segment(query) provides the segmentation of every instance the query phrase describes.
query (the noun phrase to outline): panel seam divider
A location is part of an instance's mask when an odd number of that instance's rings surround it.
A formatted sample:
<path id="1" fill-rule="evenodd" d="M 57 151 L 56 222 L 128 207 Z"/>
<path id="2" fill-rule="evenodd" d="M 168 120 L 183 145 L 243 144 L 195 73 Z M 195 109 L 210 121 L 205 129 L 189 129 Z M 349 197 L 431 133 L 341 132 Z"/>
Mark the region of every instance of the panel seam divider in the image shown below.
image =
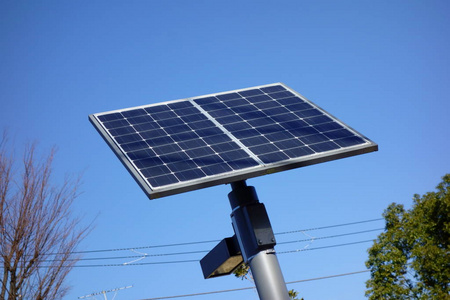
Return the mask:
<path id="1" fill-rule="evenodd" d="M 257 162 L 258 162 L 260 166 L 265 166 L 265 163 L 260 159 L 246 146 L 221 124 L 205 110 L 199 105 L 194 101 L 194 98 L 188 98 L 188 101 L 192 104 L 198 109 L 212 122 L 219 128 L 229 137 L 236 143 L 251 157 Z"/>

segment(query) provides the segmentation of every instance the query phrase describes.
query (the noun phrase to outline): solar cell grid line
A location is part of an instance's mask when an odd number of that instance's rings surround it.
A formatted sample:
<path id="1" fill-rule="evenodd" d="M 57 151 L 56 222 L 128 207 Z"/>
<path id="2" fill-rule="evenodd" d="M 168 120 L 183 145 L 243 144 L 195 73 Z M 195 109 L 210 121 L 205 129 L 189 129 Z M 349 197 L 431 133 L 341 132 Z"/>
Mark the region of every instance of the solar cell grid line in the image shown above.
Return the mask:
<path id="1" fill-rule="evenodd" d="M 135 107 L 89 115 L 90 121 L 147 195 L 152 199 L 263 175 L 370 152 L 377 151 L 379 146 L 281 82 L 255 87 Z"/>

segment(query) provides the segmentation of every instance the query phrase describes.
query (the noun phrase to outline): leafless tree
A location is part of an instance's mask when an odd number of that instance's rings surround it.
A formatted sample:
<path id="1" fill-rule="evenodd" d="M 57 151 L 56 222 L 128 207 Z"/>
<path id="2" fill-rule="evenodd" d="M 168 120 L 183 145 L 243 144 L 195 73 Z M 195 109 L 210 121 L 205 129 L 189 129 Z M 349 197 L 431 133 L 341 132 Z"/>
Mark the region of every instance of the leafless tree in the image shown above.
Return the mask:
<path id="1" fill-rule="evenodd" d="M 27 147 L 21 160 L 16 161 L 7 141 L 6 134 L 0 137 L 0 268 L 0 299 L 33 299 L 37 300 L 52 299 L 62 299 L 69 289 L 64 283 L 66 277 L 78 259 L 73 253 L 76 247 L 88 232 L 88 227 L 80 228 L 80 220 L 71 216 L 71 205 L 78 195 L 79 180 L 63 180 L 62 184 L 56 185 L 51 184 L 52 165 L 54 150 L 49 151 L 48 155 L 43 158 L 39 158 L 34 143 Z"/>

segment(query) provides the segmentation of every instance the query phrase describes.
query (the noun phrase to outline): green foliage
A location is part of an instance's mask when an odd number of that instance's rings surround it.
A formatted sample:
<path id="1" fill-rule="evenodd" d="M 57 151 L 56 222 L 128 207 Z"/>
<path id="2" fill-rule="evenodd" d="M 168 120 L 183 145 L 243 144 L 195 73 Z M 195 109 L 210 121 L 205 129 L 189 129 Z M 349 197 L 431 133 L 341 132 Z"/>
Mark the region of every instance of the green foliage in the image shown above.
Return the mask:
<path id="1" fill-rule="evenodd" d="M 290 299 L 295 300 L 304 300 L 303 298 L 299 299 L 297 298 L 298 294 L 298 292 L 292 289 L 288 291 L 288 296 L 289 294 Z"/>
<path id="2" fill-rule="evenodd" d="M 439 300 L 450 299 L 450 257 L 449 253 L 450 239 L 450 174 L 443 176 L 443 180 L 437 187 L 437 191 L 427 193 L 421 197 L 414 194 L 414 203 L 412 209 L 406 210 L 403 205 L 392 203 L 383 214 L 386 224 L 385 232 L 380 234 L 374 244 L 369 250 L 369 258 L 366 264 L 371 272 L 371 278 L 366 283 L 367 288 L 366 295 L 370 300 L 381 299 L 408 299 Z"/>
<path id="3" fill-rule="evenodd" d="M 233 273 L 236 277 L 242 279 L 240 280 L 248 279 L 247 276 L 249 272 L 249 266 L 244 263 L 242 263 Z"/>

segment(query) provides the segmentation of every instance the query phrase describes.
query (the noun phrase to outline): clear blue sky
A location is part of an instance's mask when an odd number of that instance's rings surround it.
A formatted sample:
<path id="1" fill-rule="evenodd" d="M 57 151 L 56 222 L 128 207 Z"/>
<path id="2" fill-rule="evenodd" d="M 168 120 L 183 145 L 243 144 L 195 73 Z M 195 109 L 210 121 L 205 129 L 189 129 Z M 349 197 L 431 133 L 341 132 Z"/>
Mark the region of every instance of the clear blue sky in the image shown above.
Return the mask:
<path id="1" fill-rule="evenodd" d="M 87 223 L 94 221 L 95 228 L 79 250 L 117 249 L 221 239 L 233 235 L 227 195 L 231 188 L 224 185 L 150 201 L 87 120 L 89 114 L 277 82 L 283 82 L 379 144 L 378 152 L 252 179 L 247 183 L 256 187 L 260 200 L 266 205 L 275 232 L 284 232 L 379 218 L 388 204 L 395 201 L 410 207 L 413 194 L 431 191 L 450 168 L 450 128 L 448 124 L 450 85 L 450 1 L 196 1 L 0 1 L 0 128 L 8 128 L 19 150 L 27 141 L 38 140 L 42 150 L 56 145 L 59 149 L 54 167 L 56 180 L 68 173 L 84 173 L 82 192 L 73 209 Z M 93 292 L 130 285 L 135 287 L 119 292 L 116 299 L 142 299 L 247 287 L 251 283 L 230 277 L 204 280 L 198 263 L 186 263 L 113 267 L 78 267 L 69 275 L 69 282 L 73 287 L 67 299 L 73 299 Z M 382 221 L 277 236 L 278 242 L 317 238 L 312 244 L 305 242 L 277 245 L 278 252 L 308 248 L 312 250 L 278 255 L 286 282 L 364 270 L 369 243 L 327 248 L 323 247 L 374 239 L 380 231 L 329 239 L 318 238 L 384 227 Z M 368 273 L 350 276 L 291 284 L 307 300 L 340 299 L 350 300 L 363 299 Z M 197 245 L 137 250 L 150 254 L 211 250 L 215 243 Z M 252 290 L 193 297 L 187 299 L 259 299 Z M 147 257 L 138 263 L 201 259 L 201 254 Z M 138 255 L 130 250 L 86 254 L 84 258 Z M 81 261 L 79 265 L 121 264 L 134 260 L 126 259 Z"/>

